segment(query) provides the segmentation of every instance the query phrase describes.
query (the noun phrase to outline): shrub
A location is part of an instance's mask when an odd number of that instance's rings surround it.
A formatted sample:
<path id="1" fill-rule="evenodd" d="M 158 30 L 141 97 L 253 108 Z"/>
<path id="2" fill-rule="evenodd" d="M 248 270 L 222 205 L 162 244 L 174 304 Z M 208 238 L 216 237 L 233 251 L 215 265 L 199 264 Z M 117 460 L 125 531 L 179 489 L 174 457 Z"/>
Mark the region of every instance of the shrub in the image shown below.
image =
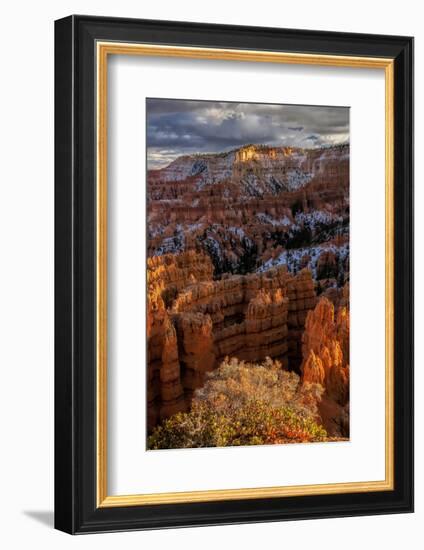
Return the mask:
<path id="1" fill-rule="evenodd" d="M 267 358 L 263 364 L 259 365 L 248 363 L 235 359 L 225 360 L 218 369 L 210 373 L 204 387 L 195 392 L 190 412 L 177 414 L 166 420 L 154 430 L 148 441 L 148 448 L 153 449 L 275 444 L 320 441 L 326 440 L 327 433 L 316 421 L 317 413 L 317 403 L 320 399 L 323 389 L 319 384 L 300 384 L 298 375 L 283 370 L 280 364 Z"/>

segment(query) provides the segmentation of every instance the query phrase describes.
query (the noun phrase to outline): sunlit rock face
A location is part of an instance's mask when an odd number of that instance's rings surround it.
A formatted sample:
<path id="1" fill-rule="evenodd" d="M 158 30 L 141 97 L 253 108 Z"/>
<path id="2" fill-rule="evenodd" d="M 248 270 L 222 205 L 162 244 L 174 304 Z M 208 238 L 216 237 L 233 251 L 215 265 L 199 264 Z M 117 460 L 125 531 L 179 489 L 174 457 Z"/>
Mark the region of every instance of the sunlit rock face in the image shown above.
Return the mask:
<path id="1" fill-rule="evenodd" d="M 308 382 L 318 382 L 326 389 L 327 395 L 342 405 L 346 404 L 349 398 L 349 313 L 347 307 L 340 307 L 336 314 L 333 303 L 323 296 L 319 301 L 315 308 L 308 313 L 305 324 L 305 328 L 302 339 L 303 362 L 301 366 L 302 380 Z"/>
<path id="2" fill-rule="evenodd" d="M 226 153 L 187 155 L 178 158 L 165 168 L 149 171 L 149 178 L 154 190 L 154 183 L 179 182 L 185 181 L 192 185 L 193 191 L 202 189 L 208 185 L 218 184 L 225 181 L 244 184 L 244 193 L 253 196 L 266 193 L 277 194 L 282 191 L 292 191 L 301 188 L 314 179 L 319 179 L 324 176 L 326 180 L 335 178 L 342 179 L 348 175 L 348 165 L 349 157 L 348 146 L 340 146 L 322 149 L 305 149 L 286 147 L 272 147 L 261 145 L 249 145 Z"/>
<path id="3" fill-rule="evenodd" d="M 322 419 L 328 430 L 333 435 L 347 435 L 349 427 L 346 423 L 349 400 L 349 338 L 350 324 L 349 311 L 347 305 L 340 305 L 336 310 L 333 303 L 325 297 L 322 297 L 314 309 L 308 313 L 302 338 L 302 346 L 303 360 L 301 366 L 301 377 L 302 383 L 317 383 L 322 385 L 325 391 L 321 409 Z"/>

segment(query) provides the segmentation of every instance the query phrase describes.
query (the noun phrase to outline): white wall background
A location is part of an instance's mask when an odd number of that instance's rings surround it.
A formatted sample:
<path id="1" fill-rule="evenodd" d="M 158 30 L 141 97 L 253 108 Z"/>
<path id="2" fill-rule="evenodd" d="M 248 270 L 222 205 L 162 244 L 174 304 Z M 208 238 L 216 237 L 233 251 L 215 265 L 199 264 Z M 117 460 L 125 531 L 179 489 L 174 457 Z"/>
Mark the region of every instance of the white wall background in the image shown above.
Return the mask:
<path id="1" fill-rule="evenodd" d="M 404 515 L 295 522 L 72 537 L 52 530 L 53 479 L 53 20 L 73 13 L 133 17 L 360 32 L 414 35 L 416 40 L 416 156 L 419 161 L 424 145 L 423 115 L 424 79 L 424 33 L 420 3 L 413 0 L 376 2 L 366 0 L 285 2 L 268 0 L 259 2 L 216 0 L 212 2 L 163 0 L 143 3 L 127 0 L 29 1 L 15 0 L 2 8 L 0 83 L 0 247 L 1 255 L 0 284 L 0 438 L 0 544 L 5 548 L 116 548 L 203 548 L 230 547 L 257 548 L 265 544 L 274 547 L 357 550 L 359 546 L 418 549 L 422 547 L 424 514 L 423 460 L 424 456 L 424 402 L 421 396 L 424 381 L 422 335 L 424 329 L 423 296 L 424 261 L 421 252 L 424 233 L 424 217 L 419 214 L 424 198 L 422 185 L 424 170 L 418 161 L 416 169 L 416 280 L 418 284 L 416 290 L 416 514 Z"/>

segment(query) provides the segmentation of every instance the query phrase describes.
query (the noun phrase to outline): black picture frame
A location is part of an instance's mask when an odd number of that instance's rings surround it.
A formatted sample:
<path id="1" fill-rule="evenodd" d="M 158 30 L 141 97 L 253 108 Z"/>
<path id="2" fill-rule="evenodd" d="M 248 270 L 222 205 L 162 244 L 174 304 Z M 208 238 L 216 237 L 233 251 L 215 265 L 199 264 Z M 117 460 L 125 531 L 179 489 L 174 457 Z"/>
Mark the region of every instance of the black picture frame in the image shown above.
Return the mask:
<path id="1" fill-rule="evenodd" d="M 141 20 L 73 15 L 55 22 L 55 528 L 72 534 L 97 532 L 272 521 L 413 512 L 413 39 L 409 37 L 356 34 L 300 30 Z M 96 188 L 96 104 L 94 91 L 96 84 L 96 44 L 98 40 L 210 47 L 369 57 L 382 57 L 394 60 L 394 356 L 394 490 L 384 491 L 204 502 L 99 508 L 96 503 Z"/>

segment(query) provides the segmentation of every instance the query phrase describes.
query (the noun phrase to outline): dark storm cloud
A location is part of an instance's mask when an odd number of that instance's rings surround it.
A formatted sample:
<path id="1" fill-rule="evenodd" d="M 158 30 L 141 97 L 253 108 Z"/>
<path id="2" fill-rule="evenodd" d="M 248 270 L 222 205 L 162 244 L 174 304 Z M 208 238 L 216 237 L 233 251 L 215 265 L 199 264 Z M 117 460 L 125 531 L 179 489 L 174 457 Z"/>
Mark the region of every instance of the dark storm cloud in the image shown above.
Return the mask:
<path id="1" fill-rule="evenodd" d="M 218 152 L 227 151 L 249 143 L 285 146 L 317 147 L 346 142 L 349 138 L 349 109 L 344 107 L 325 107 L 221 102 L 159 99 L 146 99 L 147 127 L 148 167 L 155 168 L 164 166 L 180 155 L 203 152 Z"/>

